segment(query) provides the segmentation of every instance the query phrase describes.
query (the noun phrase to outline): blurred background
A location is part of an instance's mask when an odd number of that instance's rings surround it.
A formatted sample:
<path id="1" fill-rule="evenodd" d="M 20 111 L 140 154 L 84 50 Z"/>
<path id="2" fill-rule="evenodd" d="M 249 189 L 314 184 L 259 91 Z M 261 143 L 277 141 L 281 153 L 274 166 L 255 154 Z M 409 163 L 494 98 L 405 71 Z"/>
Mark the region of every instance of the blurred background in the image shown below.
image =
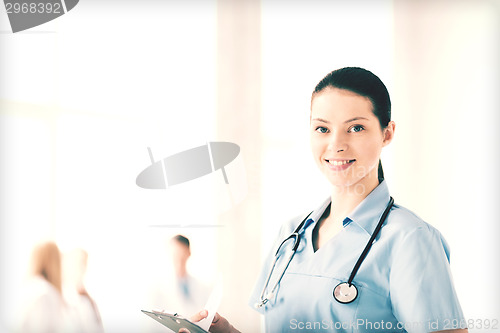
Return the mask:
<path id="1" fill-rule="evenodd" d="M 13 35 L 5 11 L 0 10 L 0 131 L 1 135 L 0 330 L 13 330 L 33 246 L 42 239 L 54 239 L 62 253 L 81 247 L 89 254 L 84 284 L 99 308 L 105 332 L 145 331 L 150 319 L 139 311 L 151 307 L 145 297 L 150 284 L 172 266 L 167 241 L 180 232 L 192 241 L 188 270 L 210 287 L 222 275 L 225 291 L 219 311 L 244 333 L 261 331 L 261 318 L 246 304 L 261 265 L 282 223 L 316 205 L 329 194 L 329 186 L 316 169 L 309 151 L 308 123 L 310 95 L 317 82 L 331 70 L 346 66 L 361 66 L 379 75 L 391 94 L 396 131 L 395 141 L 381 155 L 387 181 L 396 202 L 410 209 L 442 232 L 451 246 L 451 267 L 465 316 L 471 319 L 500 319 L 498 248 L 499 223 L 498 148 L 500 2 L 483 0 L 396 1 L 324 1 L 240 0 L 98 1 L 82 0 L 71 12 L 49 23 Z M 148 146 L 157 160 L 210 141 L 228 141 L 240 145 L 239 172 L 229 173 L 228 193 L 242 190 L 232 187 L 231 175 L 243 174 L 247 186 L 244 199 L 224 209 L 218 209 L 220 199 L 207 184 L 223 180 L 220 172 L 165 190 L 145 190 L 134 184 L 138 174 L 151 164 Z"/>

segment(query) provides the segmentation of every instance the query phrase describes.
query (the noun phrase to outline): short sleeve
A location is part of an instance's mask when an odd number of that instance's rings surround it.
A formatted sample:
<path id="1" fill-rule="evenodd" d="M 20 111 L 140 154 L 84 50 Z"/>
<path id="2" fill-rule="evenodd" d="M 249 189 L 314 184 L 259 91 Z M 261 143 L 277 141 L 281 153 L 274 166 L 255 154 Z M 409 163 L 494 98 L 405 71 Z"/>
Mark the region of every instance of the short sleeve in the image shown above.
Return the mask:
<path id="1" fill-rule="evenodd" d="M 449 262 L 449 251 L 447 243 L 437 230 L 429 226 L 423 226 L 415 229 L 404 236 L 395 249 L 390 276 L 390 297 L 395 317 L 402 323 L 408 332 L 430 332 L 439 330 L 463 328 L 465 321 L 454 287 Z"/>

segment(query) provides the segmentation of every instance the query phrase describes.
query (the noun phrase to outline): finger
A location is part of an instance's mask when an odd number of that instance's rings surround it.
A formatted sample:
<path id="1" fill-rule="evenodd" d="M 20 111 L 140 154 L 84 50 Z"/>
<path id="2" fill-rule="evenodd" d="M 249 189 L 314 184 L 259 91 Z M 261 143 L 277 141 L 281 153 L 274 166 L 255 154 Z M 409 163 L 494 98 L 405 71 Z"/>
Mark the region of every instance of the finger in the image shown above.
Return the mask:
<path id="1" fill-rule="evenodd" d="M 207 317 L 208 316 L 208 312 L 207 310 L 203 310 L 198 313 L 194 315 L 190 318 L 190 321 L 195 322 L 197 322 Z"/>
<path id="2" fill-rule="evenodd" d="M 186 328 L 183 328 L 179 329 L 178 333 L 190 333 L 190 331 Z"/>

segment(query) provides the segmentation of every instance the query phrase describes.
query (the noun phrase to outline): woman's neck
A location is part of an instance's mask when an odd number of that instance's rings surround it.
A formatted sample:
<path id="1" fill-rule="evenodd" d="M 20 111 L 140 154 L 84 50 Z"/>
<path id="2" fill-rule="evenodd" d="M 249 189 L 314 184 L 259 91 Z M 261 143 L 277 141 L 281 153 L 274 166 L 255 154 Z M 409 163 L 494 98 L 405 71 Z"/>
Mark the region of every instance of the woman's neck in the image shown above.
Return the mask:
<path id="1" fill-rule="evenodd" d="M 314 228 L 313 233 L 313 244 L 314 250 L 315 252 L 339 232 L 342 230 L 342 222 L 345 217 L 360 204 L 373 189 L 377 187 L 379 183 L 377 174 L 373 175 L 370 175 L 364 178 L 359 182 L 350 186 L 341 187 L 339 186 L 333 186 L 331 200 L 331 204 Z"/>
<path id="2" fill-rule="evenodd" d="M 330 218 L 335 219 L 342 219 L 357 207 L 368 195 L 371 191 L 377 187 L 379 183 L 377 175 L 370 175 L 358 182 L 358 183 L 348 186 L 333 186 L 332 190 L 331 201 L 332 199 L 330 214 Z"/>

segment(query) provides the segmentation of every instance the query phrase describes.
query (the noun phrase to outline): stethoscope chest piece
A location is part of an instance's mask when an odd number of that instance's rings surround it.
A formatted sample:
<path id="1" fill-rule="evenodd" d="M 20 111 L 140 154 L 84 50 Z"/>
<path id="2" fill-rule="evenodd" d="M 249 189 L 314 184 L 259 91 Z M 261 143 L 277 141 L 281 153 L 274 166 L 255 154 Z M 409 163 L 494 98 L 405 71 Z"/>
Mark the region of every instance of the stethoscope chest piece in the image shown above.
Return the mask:
<path id="1" fill-rule="evenodd" d="M 358 294 L 357 288 L 356 288 L 354 284 L 350 284 L 346 282 L 342 282 L 335 287 L 333 291 L 333 297 L 339 302 L 345 304 L 353 302 L 356 298 Z"/>

